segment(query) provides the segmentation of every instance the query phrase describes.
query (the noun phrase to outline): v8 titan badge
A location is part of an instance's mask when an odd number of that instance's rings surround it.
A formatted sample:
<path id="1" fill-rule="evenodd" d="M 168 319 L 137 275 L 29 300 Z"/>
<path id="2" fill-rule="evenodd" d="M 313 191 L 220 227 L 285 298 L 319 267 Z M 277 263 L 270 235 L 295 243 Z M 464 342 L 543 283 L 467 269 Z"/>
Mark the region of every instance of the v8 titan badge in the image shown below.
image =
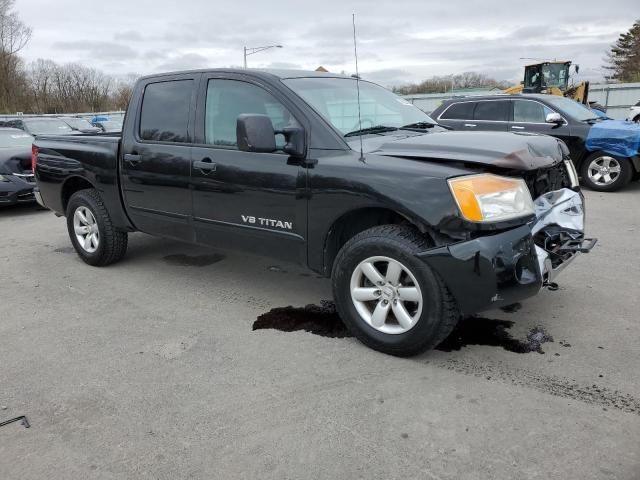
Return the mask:
<path id="1" fill-rule="evenodd" d="M 284 229 L 288 230 L 292 230 L 292 222 L 278 220 L 251 216 L 242 215 L 242 219 L 245 224 L 257 225 L 265 227 L 272 227 Z"/>

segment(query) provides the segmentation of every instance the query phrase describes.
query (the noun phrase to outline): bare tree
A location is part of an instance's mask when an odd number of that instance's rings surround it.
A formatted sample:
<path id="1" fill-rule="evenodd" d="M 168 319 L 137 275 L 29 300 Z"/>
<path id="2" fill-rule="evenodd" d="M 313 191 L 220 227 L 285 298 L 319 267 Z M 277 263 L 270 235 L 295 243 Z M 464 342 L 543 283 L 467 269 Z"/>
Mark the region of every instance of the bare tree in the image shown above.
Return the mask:
<path id="1" fill-rule="evenodd" d="M 0 111 L 11 111 L 15 109 L 24 94 L 25 79 L 18 53 L 25 47 L 31 36 L 31 29 L 20 20 L 16 13 L 12 11 L 15 0 L 0 0 Z"/>

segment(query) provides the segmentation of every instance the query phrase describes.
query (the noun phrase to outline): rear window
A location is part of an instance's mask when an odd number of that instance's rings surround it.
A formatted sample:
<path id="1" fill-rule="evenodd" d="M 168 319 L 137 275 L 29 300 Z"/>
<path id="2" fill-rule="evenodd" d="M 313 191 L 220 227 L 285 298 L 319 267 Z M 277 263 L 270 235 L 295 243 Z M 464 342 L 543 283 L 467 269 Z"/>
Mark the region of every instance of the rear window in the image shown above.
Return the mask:
<path id="1" fill-rule="evenodd" d="M 470 120 L 473 118 L 473 114 L 474 102 L 463 102 L 461 103 L 453 103 L 450 107 L 439 117 L 443 119 L 458 120 Z"/>
<path id="2" fill-rule="evenodd" d="M 140 137 L 144 140 L 183 143 L 189 142 L 188 129 L 191 99 L 194 86 L 194 80 L 177 80 L 150 84 L 145 88 L 141 112 L 140 127 Z"/>
<path id="3" fill-rule="evenodd" d="M 509 101 L 482 101 L 476 103 L 476 105 L 473 117 L 474 120 L 497 121 L 508 121 L 508 111 Z"/>

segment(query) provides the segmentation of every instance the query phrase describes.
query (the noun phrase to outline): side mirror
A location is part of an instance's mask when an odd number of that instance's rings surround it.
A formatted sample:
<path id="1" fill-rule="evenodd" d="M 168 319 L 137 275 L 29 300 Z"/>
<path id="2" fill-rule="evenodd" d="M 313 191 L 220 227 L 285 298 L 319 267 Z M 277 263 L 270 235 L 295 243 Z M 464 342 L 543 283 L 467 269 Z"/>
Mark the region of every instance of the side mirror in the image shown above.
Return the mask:
<path id="1" fill-rule="evenodd" d="M 546 117 L 546 123 L 550 123 L 558 125 L 558 126 L 564 123 L 563 119 L 559 113 L 553 112 L 555 113 L 549 113 Z"/>
<path id="2" fill-rule="evenodd" d="M 261 153 L 271 153 L 276 150 L 275 133 L 271 120 L 267 115 L 255 114 L 240 114 L 237 119 L 236 133 L 238 149 L 242 151 Z"/>
<path id="3" fill-rule="evenodd" d="M 299 127 L 286 127 L 282 130 L 275 133 L 281 133 L 285 138 L 287 143 L 283 146 L 282 150 L 292 157 L 299 158 L 303 158 L 306 152 L 305 137 L 305 133 L 303 129 Z"/>
<path id="4" fill-rule="evenodd" d="M 306 153 L 305 131 L 299 127 L 287 127 L 281 130 L 275 131 L 269 117 L 261 114 L 242 114 L 238 116 L 236 130 L 237 142 L 239 150 L 248 152 L 263 153 L 271 153 L 277 150 L 275 138 L 276 133 L 284 136 L 287 143 L 282 147 L 282 151 L 291 156 L 297 158 L 303 158 Z"/>

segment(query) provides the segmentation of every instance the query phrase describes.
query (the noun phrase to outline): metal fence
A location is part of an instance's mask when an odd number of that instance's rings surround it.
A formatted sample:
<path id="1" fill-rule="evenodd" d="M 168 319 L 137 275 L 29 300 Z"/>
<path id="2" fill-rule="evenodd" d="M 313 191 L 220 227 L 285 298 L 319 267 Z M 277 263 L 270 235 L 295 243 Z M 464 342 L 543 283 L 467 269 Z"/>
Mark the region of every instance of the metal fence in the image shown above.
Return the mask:
<path id="1" fill-rule="evenodd" d="M 596 101 L 605 107 L 609 116 L 613 118 L 622 120 L 628 117 L 630 107 L 640 101 L 640 83 L 606 84 L 592 84 L 590 86 L 589 101 Z M 439 106 L 442 101 L 453 97 L 462 95 L 466 96 L 498 94 L 502 92 L 498 90 L 468 90 L 470 91 L 432 94 L 423 94 L 407 95 L 403 97 L 425 112 L 429 113 Z"/>

